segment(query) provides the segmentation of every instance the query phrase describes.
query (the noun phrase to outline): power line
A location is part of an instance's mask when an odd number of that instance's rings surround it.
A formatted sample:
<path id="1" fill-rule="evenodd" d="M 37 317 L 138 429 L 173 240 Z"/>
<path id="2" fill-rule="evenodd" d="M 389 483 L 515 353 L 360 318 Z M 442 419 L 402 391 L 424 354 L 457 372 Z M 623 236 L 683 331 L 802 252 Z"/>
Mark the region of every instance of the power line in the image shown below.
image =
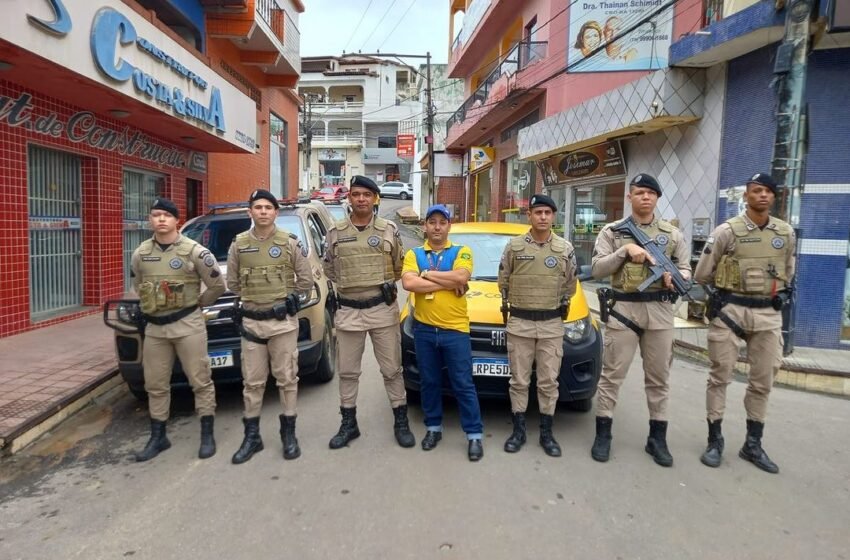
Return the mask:
<path id="1" fill-rule="evenodd" d="M 397 1 L 398 0 L 392 0 L 392 1 L 387 9 L 367 36 L 361 48 L 361 50 L 365 49 L 366 43 L 372 36 L 373 34 L 384 20 Z"/>
<path id="2" fill-rule="evenodd" d="M 379 45 L 376 50 L 379 51 L 390 37 L 396 30 L 407 14 L 416 2 L 418 0 L 412 0 L 407 9 L 398 20 L 395 26 Z"/>
<path id="3" fill-rule="evenodd" d="M 363 21 L 373 1 L 374 0 L 370 0 L 360 19 L 354 29 L 351 35 L 345 45 L 343 52 L 347 49 L 349 44 L 356 34 L 356 33 Z"/>

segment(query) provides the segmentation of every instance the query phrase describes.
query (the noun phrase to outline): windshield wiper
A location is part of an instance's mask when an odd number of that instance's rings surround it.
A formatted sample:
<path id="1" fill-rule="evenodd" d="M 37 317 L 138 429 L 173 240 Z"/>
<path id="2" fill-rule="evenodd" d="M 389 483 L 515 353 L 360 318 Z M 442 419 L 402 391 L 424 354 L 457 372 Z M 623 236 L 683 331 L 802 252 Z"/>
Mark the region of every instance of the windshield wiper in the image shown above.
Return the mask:
<path id="1" fill-rule="evenodd" d="M 498 280 L 498 276 L 473 276 L 469 279 L 471 280 L 478 281 L 496 281 Z"/>

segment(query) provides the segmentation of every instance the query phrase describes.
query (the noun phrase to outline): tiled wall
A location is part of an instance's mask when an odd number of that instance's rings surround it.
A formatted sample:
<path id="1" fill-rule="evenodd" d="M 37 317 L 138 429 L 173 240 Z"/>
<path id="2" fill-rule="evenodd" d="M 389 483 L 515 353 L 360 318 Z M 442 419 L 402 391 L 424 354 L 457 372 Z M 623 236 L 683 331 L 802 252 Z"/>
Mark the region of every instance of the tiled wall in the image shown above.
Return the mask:
<path id="1" fill-rule="evenodd" d="M 809 57 L 807 92 L 810 114 L 810 138 L 806 172 L 806 188 L 802 197 L 799 223 L 801 244 L 798 260 L 798 311 L 796 345 L 839 348 L 850 223 L 850 152 L 846 148 L 850 119 L 850 49 L 815 50 Z M 725 189 L 741 185 L 755 171 L 770 170 L 772 147 L 775 131 L 773 92 L 769 87 L 776 50 L 775 44 L 729 62 L 727 97 L 737 102 L 727 104 L 720 174 L 721 203 L 718 207 L 718 220 L 724 220 L 738 210 L 738 203 L 726 204 Z"/>
<path id="2" fill-rule="evenodd" d="M 36 133 L 23 127 L 11 127 L 3 121 L 0 126 L 0 195 L 3 211 L 0 221 L 0 313 L 0 337 L 65 320 L 98 310 L 103 301 L 121 296 L 123 292 L 122 237 L 122 194 L 123 170 L 126 165 L 167 175 L 167 194 L 173 198 L 183 213 L 186 209 L 185 190 L 186 179 L 190 176 L 206 184 L 206 175 L 188 174 L 186 170 L 160 166 L 144 160 L 73 143 L 63 137 L 56 138 Z M 83 305 L 92 307 L 35 324 L 30 321 L 29 296 L 29 271 L 27 151 L 30 144 L 71 152 L 82 157 Z M 30 92 L 32 96 L 33 115 L 38 116 L 54 113 L 63 121 L 82 109 L 68 105 L 56 98 Z M 0 96 L 18 97 L 25 92 L 11 82 L 0 80 Z M 97 117 L 98 124 L 120 131 L 126 126 L 118 120 Z M 173 146 L 165 139 L 153 138 L 161 146 Z M 206 194 L 202 191 L 201 198 L 205 201 Z"/>

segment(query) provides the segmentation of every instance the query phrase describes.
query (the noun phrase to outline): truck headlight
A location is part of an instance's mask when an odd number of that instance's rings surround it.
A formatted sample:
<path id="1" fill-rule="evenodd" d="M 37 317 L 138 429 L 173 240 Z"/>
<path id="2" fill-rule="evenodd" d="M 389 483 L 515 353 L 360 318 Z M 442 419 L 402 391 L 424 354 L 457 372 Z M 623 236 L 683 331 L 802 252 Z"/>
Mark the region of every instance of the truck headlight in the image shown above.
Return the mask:
<path id="1" fill-rule="evenodd" d="M 565 336 L 570 343 L 577 344 L 583 341 L 588 335 L 591 329 L 589 317 L 585 317 L 581 319 L 565 323 Z"/>
<path id="2" fill-rule="evenodd" d="M 138 305 L 122 303 L 123 304 L 118 305 L 116 312 L 117 317 L 120 322 L 130 324 L 135 324 L 135 319 L 134 319 L 139 312 Z"/>
<path id="3" fill-rule="evenodd" d="M 303 309 L 317 304 L 320 300 L 319 290 L 317 285 L 315 283 L 310 291 L 311 292 L 299 294 L 299 298 L 300 308 Z"/>

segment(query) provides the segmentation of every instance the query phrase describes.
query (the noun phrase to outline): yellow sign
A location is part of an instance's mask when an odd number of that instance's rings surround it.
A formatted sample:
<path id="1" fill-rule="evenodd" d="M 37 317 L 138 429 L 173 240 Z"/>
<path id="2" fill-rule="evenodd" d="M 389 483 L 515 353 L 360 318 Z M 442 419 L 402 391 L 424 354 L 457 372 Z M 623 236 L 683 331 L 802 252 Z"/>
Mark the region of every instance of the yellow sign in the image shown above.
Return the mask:
<path id="1" fill-rule="evenodd" d="M 495 150 L 491 147 L 482 147 L 474 146 L 470 148 L 469 169 L 470 173 L 474 173 L 492 165 L 495 158 Z"/>

